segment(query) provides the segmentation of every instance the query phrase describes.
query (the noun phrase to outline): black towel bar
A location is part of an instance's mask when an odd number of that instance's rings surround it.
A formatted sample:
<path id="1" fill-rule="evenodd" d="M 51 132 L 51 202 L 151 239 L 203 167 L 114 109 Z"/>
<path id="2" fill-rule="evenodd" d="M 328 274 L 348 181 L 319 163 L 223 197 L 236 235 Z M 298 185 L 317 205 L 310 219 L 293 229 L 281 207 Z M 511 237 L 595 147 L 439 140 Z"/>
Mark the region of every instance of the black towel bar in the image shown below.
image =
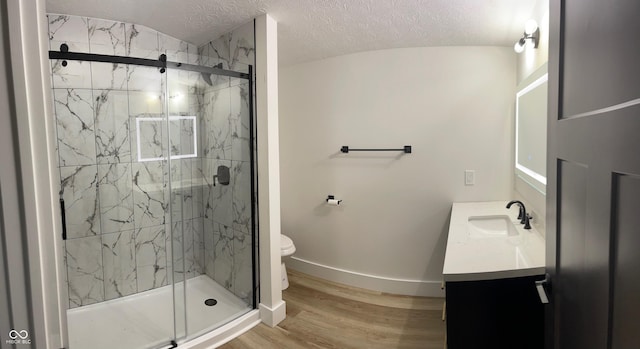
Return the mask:
<path id="1" fill-rule="evenodd" d="M 347 146 L 342 146 L 340 150 L 343 153 L 348 153 L 352 151 L 401 151 L 405 153 L 412 153 L 412 146 L 408 145 L 406 145 L 402 148 L 398 149 L 372 149 L 374 148 L 368 149 L 351 149 Z"/>

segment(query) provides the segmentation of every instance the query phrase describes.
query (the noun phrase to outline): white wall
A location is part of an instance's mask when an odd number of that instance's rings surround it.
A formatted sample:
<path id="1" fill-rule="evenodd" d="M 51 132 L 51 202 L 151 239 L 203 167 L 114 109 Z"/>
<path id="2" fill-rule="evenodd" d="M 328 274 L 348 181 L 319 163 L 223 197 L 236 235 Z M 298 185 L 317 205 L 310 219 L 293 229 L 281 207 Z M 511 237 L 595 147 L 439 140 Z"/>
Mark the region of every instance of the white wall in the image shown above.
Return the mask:
<path id="1" fill-rule="evenodd" d="M 280 211 L 280 182 L 278 117 L 279 119 L 278 60 L 277 22 L 268 13 L 256 18 L 255 23 L 256 63 L 256 104 L 258 172 L 259 243 L 260 291 L 260 313 L 262 322 L 273 327 L 286 318 L 286 305 L 282 298 L 282 294 L 280 278 L 281 267 L 280 260 L 280 241 L 279 236 L 281 228 Z"/>
<path id="2" fill-rule="evenodd" d="M 513 119 L 516 73 L 516 58 L 512 47 L 434 47 L 396 49 L 356 53 L 280 69 L 280 135 L 282 231 L 293 239 L 298 250 L 289 267 L 348 284 L 389 292 L 409 294 L 440 295 L 441 275 L 451 204 L 457 201 L 509 200 L 513 192 Z M 358 148 L 395 148 L 412 144 L 414 153 L 339 153 L 342 145 Z M 464 186 L 464 169 L 476 170 L 476 186 Z M 330 207 L 323 203 L 329 193 L 344 200 L 342 206 Z"/>

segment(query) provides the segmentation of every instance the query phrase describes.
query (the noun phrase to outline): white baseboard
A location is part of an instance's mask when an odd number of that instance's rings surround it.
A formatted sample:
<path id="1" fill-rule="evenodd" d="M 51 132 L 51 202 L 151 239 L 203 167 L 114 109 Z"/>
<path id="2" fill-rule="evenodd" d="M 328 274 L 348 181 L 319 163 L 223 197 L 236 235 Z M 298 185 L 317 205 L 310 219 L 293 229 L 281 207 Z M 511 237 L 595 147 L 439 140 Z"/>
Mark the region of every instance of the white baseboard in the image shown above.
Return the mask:
<path id="1" fill-rule="evenodd" d="M 272 309 L 262 303 L 259 304 L 260 316 L 262 322 L 271 327 L 274 327 L 284 320 L 286 316 L 286 303 L 283 301 L 278 302 Z"/>
<path id="2" fill-rule="evenodd" d="M 253 310 L 239 318 L 232 321 L 224 325 L 219 328 L 185 343 L 181 343 L 178 347 L 178 349 L 205 349 L 216 348 L 236 338 L 256 326 L 261 322 L 260 317 L 260 312 L 257 310 Z"/>
<path id="3" fill-rule="evenodd" d="M 441 288 L 442 281 L 429 281 L 391 278 L 368 274 L 361 273 L 333 267 L 309 261 L 294 256 L 286 261 L 287 267 L 313 276 L 348 285 L 371 290 L 394 294 L 415 296 L 438 297 L 444 297 L 444 292 Z"/>

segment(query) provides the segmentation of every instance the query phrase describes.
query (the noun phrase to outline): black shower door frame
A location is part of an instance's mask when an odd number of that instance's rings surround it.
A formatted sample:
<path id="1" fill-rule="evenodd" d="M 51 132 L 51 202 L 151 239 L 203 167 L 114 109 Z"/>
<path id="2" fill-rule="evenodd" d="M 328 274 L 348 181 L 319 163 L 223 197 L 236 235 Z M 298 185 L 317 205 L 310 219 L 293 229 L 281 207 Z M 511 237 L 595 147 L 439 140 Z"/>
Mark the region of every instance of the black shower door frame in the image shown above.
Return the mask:
<path id="1" fill-rule="evenodd" d="M 252 306 L 255 310 L 259 301 L 259 292 L 257 256 L 257 231 L 256 221 L 258 208 L 257 203 L 257 184 L 255 180 L 257 176 L 256 158 L 254 145 L 256 138 L 255 122 L 254 117 L 254 95 L 253 66 L 248 64 L 248 72 L 244 73 L 215 67 L 211 67 L 168 61 L 166 55 L 162 53 L 156 60 L 152 59 L 122 56 L 108 55 L 77 52 L 69 52 L 67 44 L 62 44 L 59 51 L 49 51 L 49 59 L 96 62 L 139 65 L 139 66 L 158 67 L 161 73 L 165 73 L 167 68 L 203 73 L 242 79 L 247 79 L 249 88 L 249 112 L 250 146 L 251 198 L 251 203 L 252 207 L 251 214 L 252 258 L 252 287 L 253 293 Z"/>

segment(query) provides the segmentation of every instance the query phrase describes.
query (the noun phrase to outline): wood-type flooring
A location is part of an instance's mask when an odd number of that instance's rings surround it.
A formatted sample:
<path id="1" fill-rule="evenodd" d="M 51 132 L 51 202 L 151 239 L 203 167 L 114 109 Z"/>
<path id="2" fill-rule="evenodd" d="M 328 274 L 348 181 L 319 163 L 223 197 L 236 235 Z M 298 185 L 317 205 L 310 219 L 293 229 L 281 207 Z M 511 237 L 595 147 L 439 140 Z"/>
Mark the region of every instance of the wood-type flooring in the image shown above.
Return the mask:
<path id="1" fill-rule="evenodd" d="M 386 294 L 348 286 L 313 277 L 293 270 L 289 270 L 290 287 L 283 292 L 283 298 L 286 302 L 287 318 L 273 329 L 261 323 L 246 333 L 220 347 L 224 349 L 244 349 L 333 348 L 346 349 L 350 348 L 385 349 L 398 348 L 443 349 L 445 339 L 445 324 L 442 320 L 444 298 L 415 297 Z"/>

